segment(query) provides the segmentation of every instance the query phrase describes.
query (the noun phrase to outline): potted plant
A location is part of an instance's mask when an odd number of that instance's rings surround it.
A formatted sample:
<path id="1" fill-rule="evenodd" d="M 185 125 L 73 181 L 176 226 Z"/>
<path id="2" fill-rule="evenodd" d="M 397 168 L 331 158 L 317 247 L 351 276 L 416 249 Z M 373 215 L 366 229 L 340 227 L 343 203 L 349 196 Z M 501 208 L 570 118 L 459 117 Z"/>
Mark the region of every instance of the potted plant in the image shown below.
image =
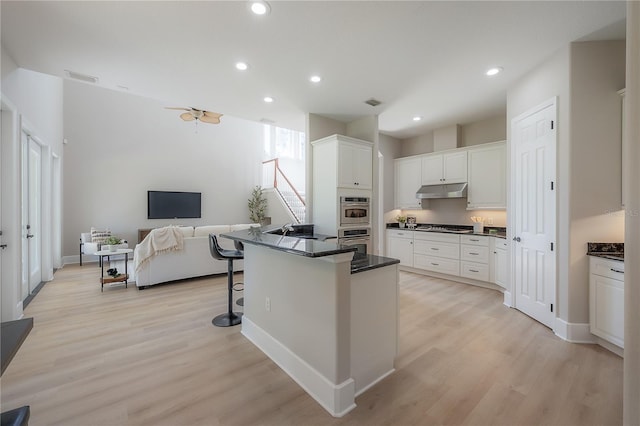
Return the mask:
<path id="1" fill-rule="evenodd" d="M 102 247 L 103 251 L 105 249 L 114 252 L 118 250 L 120 244 L 122 244 L 122 239 L 118 237 L 114 236 L 110 236 L 102 243 Z"/>
<path id="2" fill-rule="evenodd" d="M 248 200 L 249 216 L 250 220 L 255 223 L 265 224 L 266 219 L 266 215 L 267 201 L 263 193 L 261 186 L 256 186 L 252 191 L 251 196 Z"/>
<path id="3" fill-rule="evenodd" d="M 399 227 L 403 229 L 407 220 L 407 217 L 405 216 L 400 215 L 396 217 L 397 222 L 399 223 Z"/>

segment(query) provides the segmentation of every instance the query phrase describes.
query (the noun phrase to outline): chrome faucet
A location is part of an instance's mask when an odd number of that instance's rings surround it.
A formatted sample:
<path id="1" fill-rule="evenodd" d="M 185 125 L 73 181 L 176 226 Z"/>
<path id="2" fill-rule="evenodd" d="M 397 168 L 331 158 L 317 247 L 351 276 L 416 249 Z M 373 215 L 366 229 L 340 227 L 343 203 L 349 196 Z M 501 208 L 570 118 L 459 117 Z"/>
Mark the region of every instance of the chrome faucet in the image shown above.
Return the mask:
<path id="1" fill-rule="evenodd" d="M 293 223 L 289 223 L 282 226 L 281 231 L 282 229 L 282 235 L 284 236 L 289 232 L 290 232 L 294 231 Z"/>

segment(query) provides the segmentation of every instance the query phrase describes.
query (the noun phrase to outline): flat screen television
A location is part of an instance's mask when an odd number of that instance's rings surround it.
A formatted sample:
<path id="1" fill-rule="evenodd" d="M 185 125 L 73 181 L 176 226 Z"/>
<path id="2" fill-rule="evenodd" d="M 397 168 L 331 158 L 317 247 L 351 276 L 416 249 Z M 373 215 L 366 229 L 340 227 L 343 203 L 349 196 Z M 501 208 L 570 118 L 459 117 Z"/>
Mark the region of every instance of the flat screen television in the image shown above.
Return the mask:
<path id="1" fill-rule="evenodd" d="M 148 219 L 165 219 L 188 218 L 201 218 L 201 193 L 197 192 L 156 191 L 148 191 Z"/>

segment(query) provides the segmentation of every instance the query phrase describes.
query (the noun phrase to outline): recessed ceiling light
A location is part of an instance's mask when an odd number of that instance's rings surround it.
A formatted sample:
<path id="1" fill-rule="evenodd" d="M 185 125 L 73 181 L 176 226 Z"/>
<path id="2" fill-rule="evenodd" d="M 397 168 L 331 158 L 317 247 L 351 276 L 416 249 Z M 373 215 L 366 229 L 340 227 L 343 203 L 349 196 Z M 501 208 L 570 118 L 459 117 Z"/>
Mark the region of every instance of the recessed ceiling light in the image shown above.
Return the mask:
<path id="1" fill-rule="evenodd" d="M 262 15 L 269 14 L 270 12 L 270 5 L 265 1 L 254 1 L 250 2 L 250 8 L 253 13 L 257 15 Z"/>
<path id="2" fill-rule="evenodd" d="M 420 116 L 414 116 L 413 119 L 413 121 L 421 121 L 422 119 L 422 117 Z"/>
<path id="3" fill-rule="evenodd" d="M 243 71 L 248 69 L 248 64 L 244 62 L 237 62 L 235 65 L 236 69 Z"/>
<path id="4" fill-rule="evenodd" d="M 263 98 L 264 102 L 269 103 L 270 103 L 274 102 L 274 98 L 270 97 L 271 96 L 267 96 Z"/>
<path id="5" fill-rule="evenodd" d="M 504 69 L 501 67 L 493 67 L 486 71 L 486 75 L 489 76 L 493 76 L 498 74 Z"/>
<path id="6" fill-rule="evenodd" d="M 321 77 L 317 75 L 314 75 L 310 77 L 310 81 L 314 83 L 319 83 L 321 81 Z"/>

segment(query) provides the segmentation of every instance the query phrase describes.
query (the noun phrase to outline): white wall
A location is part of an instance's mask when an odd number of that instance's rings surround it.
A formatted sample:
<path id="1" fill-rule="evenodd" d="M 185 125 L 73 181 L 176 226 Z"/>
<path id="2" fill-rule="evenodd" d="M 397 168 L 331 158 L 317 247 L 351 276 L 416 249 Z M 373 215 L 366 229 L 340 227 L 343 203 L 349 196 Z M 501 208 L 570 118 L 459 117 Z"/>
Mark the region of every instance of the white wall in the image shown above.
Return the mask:
<path id="1" fill-rule="evenodd" d="M 248 222 L 247 200 L 253 187 L 261 183 L 261 168 L 263 141 L 263 124 L 223 115 L 220 125 L 186 122 L 179 118 L 179 111 L 165 109 L 165 105 L 157 101 L 71 81 L 65 81 L 65 136 L 68 140 L 65 150 L 64 189 L 64 252 L 66 256 L 77 255 L 79 234 L 93 227 L 110 228 L 113 233 L 135 243 L 137 239 L 137 229 L 175 224 L 196 225 L 244 223 Z M 147 220 L 147 190 L 193 191 L 202 193 L 202 219 Z"/>
<path id="2" fill-rule="evenodd" d="M 460 132 L 461 136 L 460 141 L 460 145 L 465 147 L 502 140 L 506 140 L 507 125 L 506 124 L 506 111 L 505 113 L 494 117 L 460 126 Z"/>
<path id="3" fill-rule="evenodd" d="M 58 263 L 53 259 L 53 254 L 59 252 L 52 247 L 56 230 L 61 224 L 52 221 L 54 203 L 51 197 L 54 188 L 50 165 L 55 154 L 62 163 L 63 95 L 62 81 L 58 78 L 19 68 L 3 48 L 2 51 L 2 82 L 3 118 L 12 120 L 11 132 L 3 128 L 2 137 L 3 162 L 1 171 L 2 177 L 2 209 L 3 241 L 10 246 L 3 254 L 2 295 L 10 295 L 10 300 L 3 299 L 2 320 L 17 319 L 22 315 L 22 302 L 20 289 L 22 240 L 21 207 L 20 197 L 21 189 L 21 153 L 20 128 L 26 128 L 43 146 L 43 190 L 42 209 L 43 221 L 41 230 L 42 252 L 42 280 L 47 281 L 53 279 L 53 265 Z"/>
<path id="4" fill-rule="evenodd" d="M 558 317 L 570 323 L 588 324 L 588 263 L 586 259 L 586 241 L 620 241 L 625 224 L 619 215 L 607 214 L 620 208 L 614 199 L 620 191 L 620 180 L 614 176 L 620 169 L 615 165 L 620 159 L 620 101 L 616 92 L 624 85 L 624 45 L 618 42 L 575 43 L 560 50 L 539 66 L 531 71 L 507 92 L 507 123 L 523 112 L 555 96 L 558 100 L 557 147 L 557 294 Z M 510 140 L 510 125 L 508 131 Z"/>

